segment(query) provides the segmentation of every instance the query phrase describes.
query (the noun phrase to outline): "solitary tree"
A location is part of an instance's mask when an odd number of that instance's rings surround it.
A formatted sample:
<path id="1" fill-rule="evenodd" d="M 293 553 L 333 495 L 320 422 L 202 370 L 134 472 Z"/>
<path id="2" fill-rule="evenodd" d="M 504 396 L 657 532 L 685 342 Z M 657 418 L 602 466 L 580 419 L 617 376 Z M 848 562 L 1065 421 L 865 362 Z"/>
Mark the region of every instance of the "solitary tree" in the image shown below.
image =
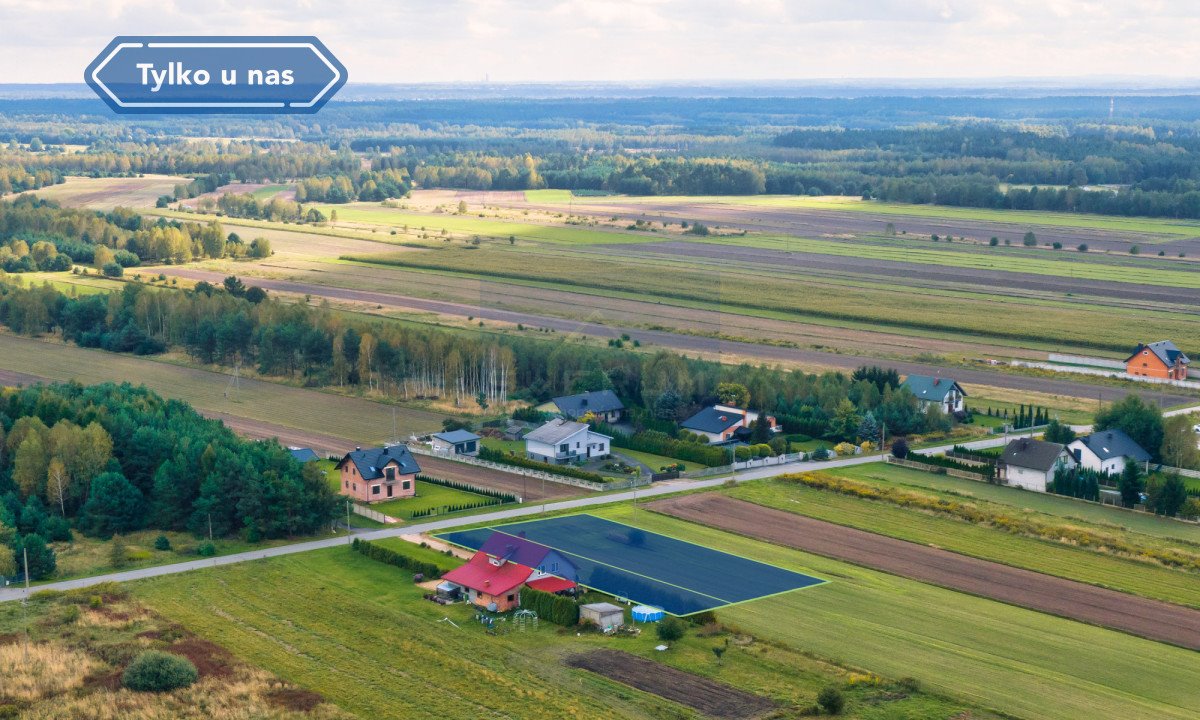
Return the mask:
<path id="1" fill-rule="evenodd" d="M 1178 514 L 1188 499 L 1186 485 L 1177 473 L 1172 473 L 1164 477 L 1156 477 L 1150 482 L 1148 490 L 1148 506 L 1157 514 L 1172 517 Z"/>
<path id="2" fill-rule="evenodd" d="M 1120 492 L 1122 503 L 1125 507 L 1132 508 L 1140 501 L 1140 497 L 1144 487 L 1144 483 L 1139 465 L 1134 460 L 1128 460 L 1118 482 L 1118 488 Z"/>
<path id="3" fill-rule="evenodd" d="M 1031 247 L 1036 246 L 1037 240 L 1035 234 L 1031 231 L 1027 231 L 1023 238 L 1023 245 L 1027 247 Z"/>

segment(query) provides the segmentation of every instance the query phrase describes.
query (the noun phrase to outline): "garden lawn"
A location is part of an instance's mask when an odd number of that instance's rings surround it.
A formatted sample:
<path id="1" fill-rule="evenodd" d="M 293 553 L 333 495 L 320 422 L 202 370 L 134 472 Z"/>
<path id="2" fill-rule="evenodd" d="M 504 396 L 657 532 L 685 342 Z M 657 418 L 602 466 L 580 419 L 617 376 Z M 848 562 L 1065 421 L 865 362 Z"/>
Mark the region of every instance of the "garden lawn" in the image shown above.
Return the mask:
<path id="1" fill-rule="evenodd" d="M 611 448 L 613 453 L 623 455 L 643 463 L 652 469 L 653 472 L 659 472 L 662 467 L 677 464 L 683 464 L 686 469 L 693 469 L 706 466 L 692 461 L 684 461 L 660 455 L 616 447 Z"/>
<path id="2" fill-rule="evenodd" d="M 1200 607 L 1200 575 L 1155 564 L 1109 555 L 1070 545 L 1022 536 L 952 518 L 896 506 L 883 501 L 872 501 L 783 481 L 761 481 L 744 484 L 725 492 L 731 496 L 757 504 L 975 557 L 1178 604 Z"/>
<path id="3" fill-rule="evenodd" d="M 416 483 L 416 496 L 369 504 L 369 508 L 397 518 L 408 519 L 412 518 L 414 512 L 435 509 L 434 515 L 446 514 L 446 506 L 473 504 L 495 499 L 484 495 L 424 482 L 418 479 Z"/>
<path id="4" fill-rule="evenodd" d="M 1195 689 L 1200 681 L 1200 654 L 1186 650 L 830 560 L 622 505 L 598 510 L 596 514 L 650 530 L 830 580 L 829 584 L 717 610 L 718 619 L 769 640 L 895 677 L 912 676 L 925 686 L 1017 717 L 1062 720 L 1090 717 L 1179 719 L 1195 717 Z"/>

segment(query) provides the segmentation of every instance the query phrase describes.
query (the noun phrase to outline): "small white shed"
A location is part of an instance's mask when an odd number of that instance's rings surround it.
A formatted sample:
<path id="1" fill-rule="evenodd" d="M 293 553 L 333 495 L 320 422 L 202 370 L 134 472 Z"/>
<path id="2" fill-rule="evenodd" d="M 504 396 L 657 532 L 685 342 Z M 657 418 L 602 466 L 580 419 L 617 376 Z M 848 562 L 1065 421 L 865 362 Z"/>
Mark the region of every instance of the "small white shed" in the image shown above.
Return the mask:
<path id="1" fill-rule="evenodd" d="M 580 619 L 592 621 L 603 630 L 608 630 L 624 626 L 624 610 L 620 607 L 607 602 L 587 604 L 580 606 Z"/>

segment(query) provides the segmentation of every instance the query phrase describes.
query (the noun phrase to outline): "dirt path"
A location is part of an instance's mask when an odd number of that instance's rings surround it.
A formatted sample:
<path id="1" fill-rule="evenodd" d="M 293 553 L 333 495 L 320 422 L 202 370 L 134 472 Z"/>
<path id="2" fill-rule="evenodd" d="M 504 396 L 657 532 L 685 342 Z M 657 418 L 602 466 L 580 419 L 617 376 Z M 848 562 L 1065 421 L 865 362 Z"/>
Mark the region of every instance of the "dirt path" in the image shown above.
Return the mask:
<path id="1" fill-rule="evenodd" d="M 646 507 L 665 514 L 758 539 L 963 592 L 1200 651 L 1200 611 L 970 557 L 745 502 L 712 492 L 656 501 Z"/>
<path id="2" fill-rule="evenodd" d="M 565 660 L 569 666 L 590 671 L 634 688 L 666 699 L 693 709 L 707 716 L 731 720 L 742 720 L 759 716 L 777 707 L 773 701 L 685 671 L 617 650 L 597 650 L 571 656 Z"/>
<path id="3" fill-rule="evenodd" d="M 47 381 L 43 378 L 22 372 L 0 369 L 0 387 L 7 386 L 29 385 Z"/>

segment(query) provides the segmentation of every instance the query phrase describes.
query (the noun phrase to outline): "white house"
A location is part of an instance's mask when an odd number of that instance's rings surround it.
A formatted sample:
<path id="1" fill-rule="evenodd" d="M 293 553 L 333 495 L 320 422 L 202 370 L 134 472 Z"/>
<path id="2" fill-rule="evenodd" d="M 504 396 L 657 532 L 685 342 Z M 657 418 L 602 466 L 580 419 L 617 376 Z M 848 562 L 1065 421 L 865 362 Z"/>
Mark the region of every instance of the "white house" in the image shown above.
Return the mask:
<path id="1" fill-rule="evenodd" d="M 965 411 L 965 399 L 967 395 L 960 385 L 953 379 L 918 375 L 908 375 L 901 386 L 906 388 L 917 398 L 921 405 L 922 409 L 931 405 L 937 405 L 944 413 L 951 415 Z"/>
<path id="2" fill-rule="evenodd" d="M 1070 468 L 1075 466 L 1075 462 L 1064 445 L 1028 438 L 1018 438 L 1011 441 L 1005 448 L 997 467 L 999 479 L 1006 484 L 1044 493 L 1052 481 L 1059 466 Z"/>
<path id="3" fill-rule="evenodd" d="M 561 419 L 554 419 L 525 435 L 526 452 L 529 459 L 555 464 L 565 464 L 575 462 L 585 462 L 590 459 L 608 457 L 610 450 L 611 437 L 592 431 L 587 424 Z"/>
<path id="4" fill-rule="evenodd" d="M 1120 474 L 1129 459 L 1139 463 L 1148 463 L 1151 455 L 1120 429 L 1111 429 L 1097 432 L 1085 437 L 1077 438 L 1067 446 L 1077 465 L 1087 469 L 1108 474 Z"/>
<path id="5" fill-rule="evenodd" d="M 700 411 L 680 424 L 682 428 L 703 436 L 708 439 L 709 444 L 716 444 L 728 441 L 739 435 L 748 435 L 750 425 L 759 419 L 759 413 L 730 406 L 716 405 Z M 773 416 L 765 416 L 771 433 L 775 433 L 781 430 Z"/>

